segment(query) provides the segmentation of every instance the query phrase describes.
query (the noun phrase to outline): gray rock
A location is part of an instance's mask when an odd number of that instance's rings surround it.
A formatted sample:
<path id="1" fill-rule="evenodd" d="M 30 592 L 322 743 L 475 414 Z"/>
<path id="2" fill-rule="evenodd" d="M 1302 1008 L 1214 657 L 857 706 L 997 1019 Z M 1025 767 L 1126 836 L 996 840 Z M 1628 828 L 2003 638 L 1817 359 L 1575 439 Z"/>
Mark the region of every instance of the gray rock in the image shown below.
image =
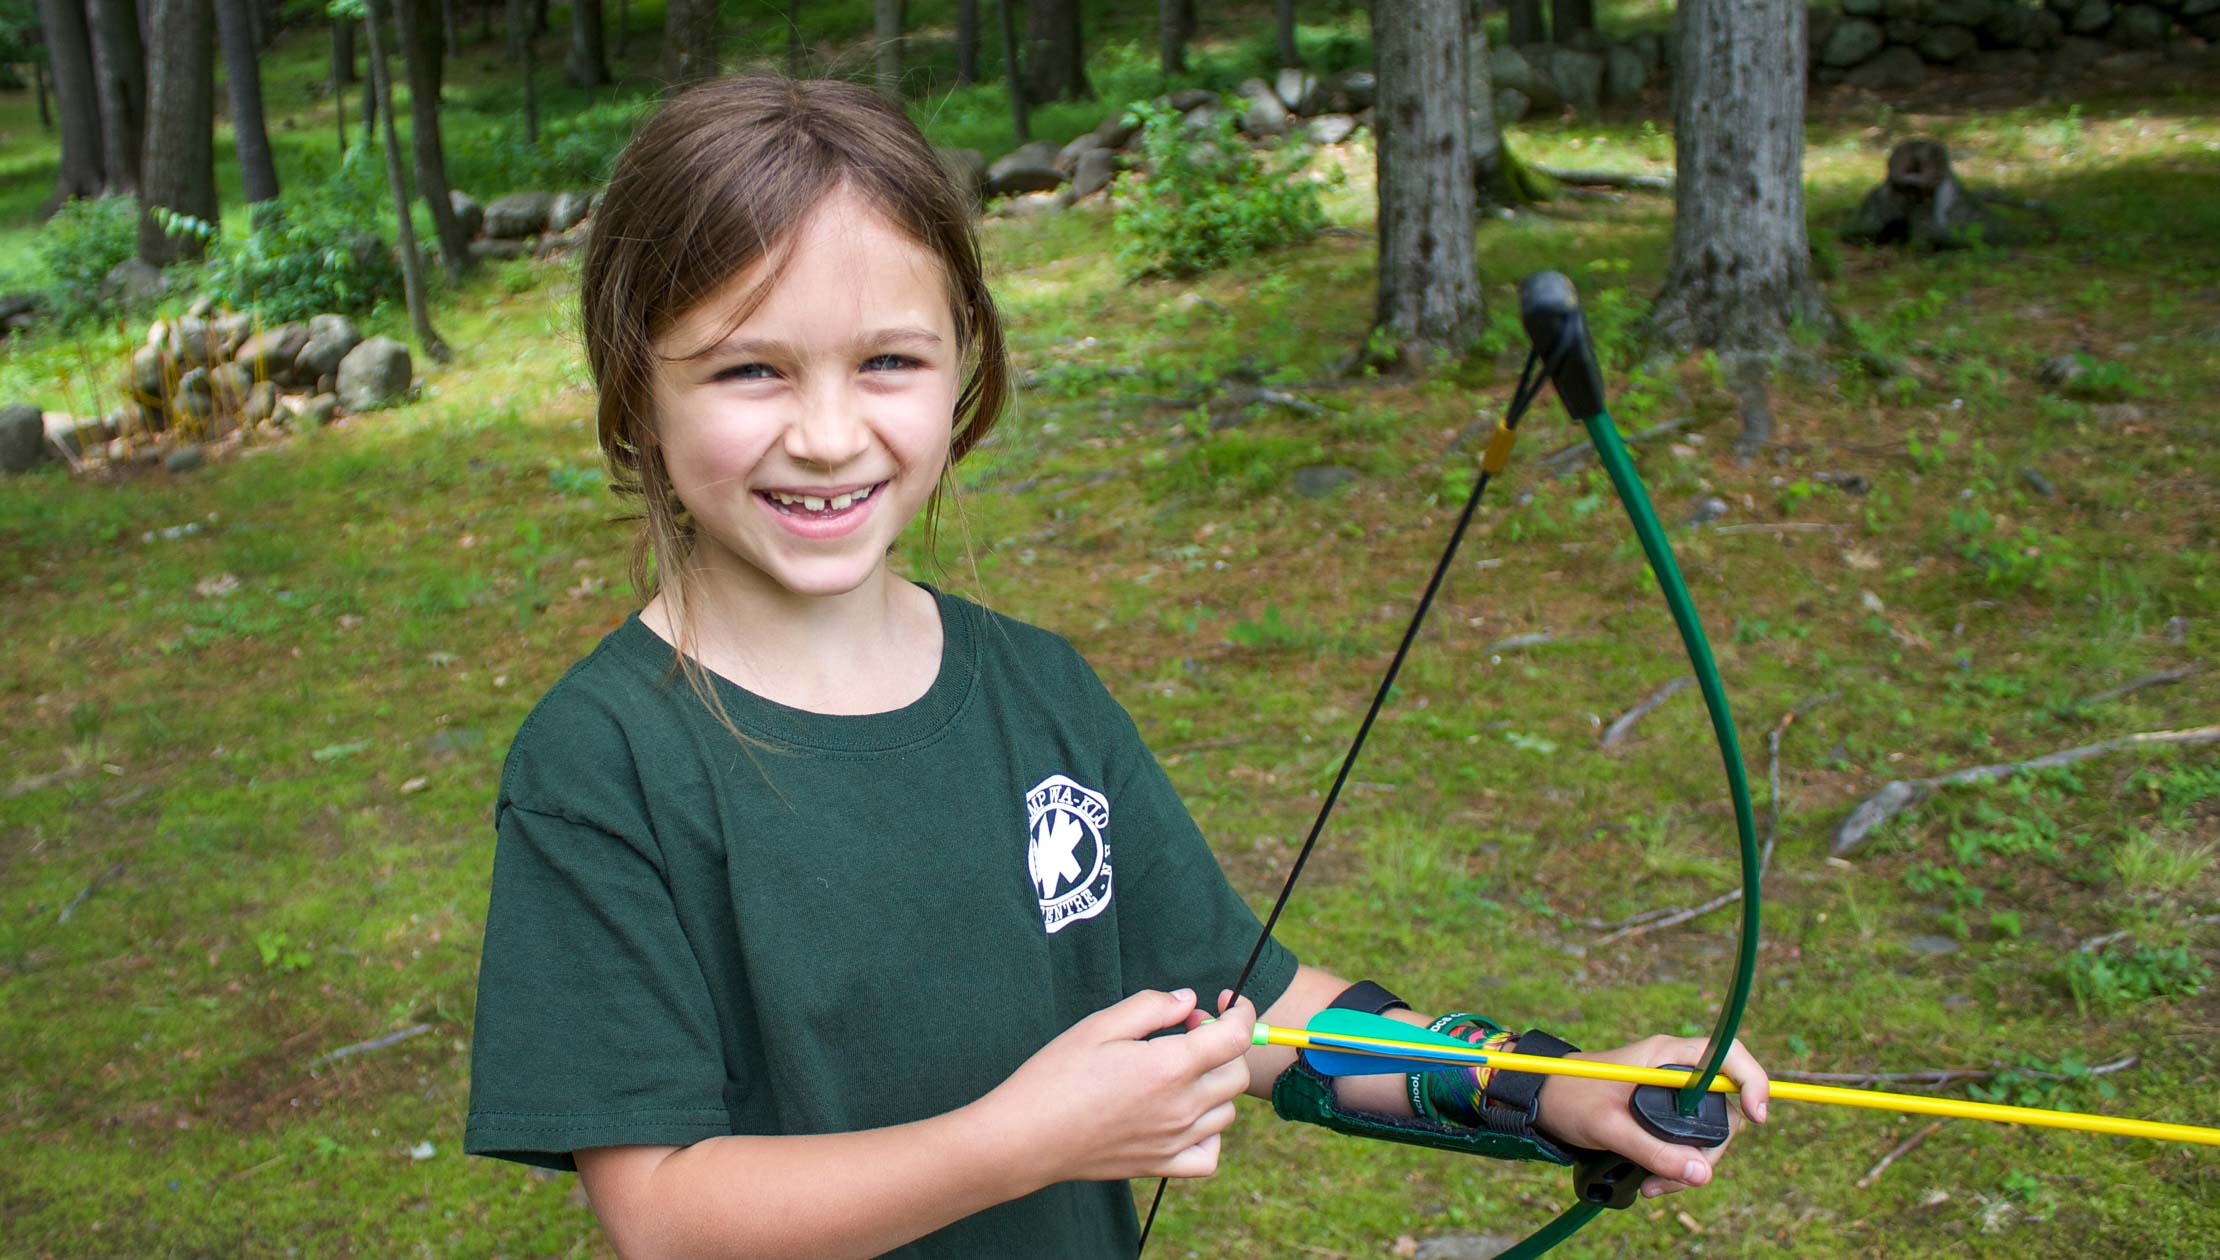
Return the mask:
<path id="1" fill-rule="evenodd" d="M 1511 1235 L 1479 1234 L 1449 1234 L 1418 1240 L 1414 1255 L 1417 1260 L 1490 1260 L 1519 1241 Z"/>
<path id="2" fill-rule="evenodd" d="M 2133 49 L 2155 49 L 2163 46 L 2171 40 L 2173 21 L 2165 12 L 2149 5 L 2129 5 L 2118 10 L 2109 32 L 2109 38 L 2121 47 Z"/>
<path id="3" fill-rule="evenodd" d="M 44 417 L 44 438 L 51 448 L 58 449 L 72 457 L 81 458 L 117 437 L 121 431 L 121 416 L 83 418 L 60 413 Z"/>
<path id="4" fill-rule="evenodd" d="M 1963 26 L 1950 25 L 1931 28 L 1917 45 L 1920 55 L 1930 63 L 1953 64 L 1966 60 L 1978 50 L 1978 41 L 1973 31 Z"/>
<path id="5" fill-rule="evenodd" d="M 339 367 L 336 393 L 342 406 L 351 413 L 368 411 L 404 401 L 411 382 L 411 362 L 407 348 L 395 340 L 380 336 L 366 340 L 349 352 Z"/>
<path id="6" fill-rule="evenodd" d="M 250 315 L 234 312 L 225 312 L 209 318 L 208 330 L 212 346 L 221 351 L 220 359 L 234 358 L 239 347 L 253 331 L 253 321 Z"/>
<path id="7" fill-rule="evenodd" d="M 1324 112 L 1325 96 L 1321 82 L 1316 76 L 1298 68 L 1282 68 L 1277 73 L 1274 84 L 1275 95 L 1288 110 L 1298 115 L 1309 116 Z"/>
<path id="8" fill-rule="evenodd" d="M 1329 145 L 1344 142 L 1356 129 L 1355 119 L 1345 114 L 1323 114 L 1310 119 L 1307 125 L 1308 135 L 1317 143 Z"/>
<path id="9" fill-rule="evenodd" d="M 1347 96 L 1352 110 L 1363 110 L 1376 104 L 1377 82 L 1373 73 L 1365 70 L 1349 70 L 1338 76 L 1338 90 Z"/>
<path id="10" fill-rule="evenodd" d="M 1560 49 L 1551 59 L 1549 72 L 1551 81 L 1566 104 L 1583 114 L 1594 114 L 1600 106 L 1604 69 L 1603 57 L 1595 54 L 1571 49 Z"/>
<path id="11" fill-rule="evenodd" d="M 1988 21 L 2000 6 L 1997 0 L 1928 0 L 1923 12 L 1924 18 L 1930 23 L 1946 26 L 1980 27 Z"/>
<path id="12" fill-rule="evenodd" d="M 127 389 L 137 401 L 160 400 L 167 391 L 171 362 L 165 347 L 146 344 L 133 351 L 130 368 L 126 378 Z"/>
<path id="13" fill-rule="evenodd" d="M 1878 93 L 1914 90 L 1924 82 L 1925 64 L 1914 49 L 1899 45 L 1889 47 L 1876 57 L 1852 69 L 1846 80 L 1854 86 Z"/>
<path id="14" fill-rule="evenodd" d="M 1547 114 L 1561 109 L 1564 103 L 1550 72 L 1557 50 L 1553 45 L 1526 45 L 1516 50 L 1528 65 L 1530 85 L 1517 88 L 1528 95 L 1536 112 Z"/>
<path id="15" fill-rule="evenodd" d="M 1308 465 L 1295 469 L 1293 484 L 1297 494 L 1306 499 L 1319 499 L 1327 497 L 1356 481 L 1358 477 L 1357 471 L 1348 467 L 1336 465 Z"/>
<path id="16" fill-rule="evenodd" d="M 195 470 L 203 466 L 206 461 L 205 448 L 198 444 L 186 444 L 172 450 L 163 459 L 164 466 L 170 473 L 180 473 Z"/>
<path id="17" fill-rule="evenodd" d="M 470 242 L 468 248 L 472 258 L 480 260 L 511 260 L 525 257 L 530 251 L 526 241 L 488 238 Z"/>
<path id="18" fill-rule="evenodd" d="M 2079 355 L 2068 354 L 2051 357 L 2041 364 L 2037 373 L 2040 383 L 2055 387 L 2068 385 L 2084 374 L 2087 368 Z"/>
<path id="19" fill-rule="evenodd" d="M 208 368 L 196 367 L 186 371 L 179 377 L 166 409 L 175 418 L 205 421 L 214 414 L 213 389 Z"/>
<path id="20" fill-rule="evenodd" d="M 546 231 L 558 233 L 566 232 L 586 219 L 590 201 L 586 194 L 573 192 L 555 194 L 550 203 L 546 224 Z"/>
<path id="21" fill-rule="evenodd" d="M 982 153 L 977 149 L 940 147 L 935 150 L 943 168 L 958 190 L 968 195 L 975 204 L 982 198 L 985 181 L 986 164 Z"/>
<path id="22" fill-rule="evenodd" d="M 235 356 L 236 361 L 247 366 L 259 379 L 283 380 L 291 375 L 295 361 L 310 339 L 306 323 L 296 321 L 277 325 L 254 334 L 241 344 Z"/>
<path id="23" fill-rule="evenodd" d="M 1602 98 L 1616 105 L 1638 100 L 1647 85 L 1648 75 L 1639 55 L 1632 49 L 1624 45 L 1613 45 L 1604 52 L 1605 73 Z"/>
<path id="24" fill-rule="evenodd" d="M 0 405 L 0 472 L 11 473 L 28 472 L 49 458 L 43 414 L 38 406 L 27 404 Z"/>
<path id="25" fill-rule="evenodd" d="M 1664 70 L 1666 65 L 1664 46 L 1667 41 L 1665 36 L 1656 31 L 1647 31 L 1636 34 L 1628 41 L 1628 45 L 1639 57 L 1647 74 L 1654 78 Z"/>
<path id="26" fill-rule="evenodd" d="M 1067 178 L 1056 166 L 1058 147 L 1044 141 L 1037 141 L 1022 146 L 998 159 L 987 168 L 985 190 L 989 196 L 1009 196 L 1015 194 L 1057 190 L 1067 182 Z"/>
<path id="27" fill-rule="evenodd" d="M 1968 67 L 1978 73 L 2017 79 L 2026 78 L 2039 74 L 2041 69 L 2041 58 L 2034 52 L 2025 48 L 2008 48 L 1977 53 L 1968 63 Z"/>
<path id="28" fill-rule="evenodd" d="M 179 317 L 169 325 L 172 350 L 178 362 L 187 367 L 203 367 L 229 357 L 219 353 L 220 339 L 213 335 L 205 318 L 188 313 Z"/>
<path id="29" fill-rule="evenodd" d="M 201 295 L 188 304 L 186 311 L 187 317 L 204 320 L 215 313 L 215 301 L 212 296 Z"/>
<path id="30" fill-rule="evenodd" d="M 1165 104 L 1173 111 L 1184 114 L 1206 105 L 1216 104 L 1218 100 L 1217 94 L 1207 89 L 1197 88 L 1187 88 L 1174 91 L 1164 98 Z"/>
<path id="31" fill-rule="evenodd" d="M 2047 8 L 2018 5 L 2005 5 L 1996 9 L 1981 28 L 1990 42 L 2004 48 L 2043 50 L 2056 47 L 2065 29 L 2060 15 Z"/>
<path id="32" fill-rule="evenodd" d="M 1132 120 L 1128 111 L 1121 110 L 1105 117 L 1093 132 L 1102 147 L 1117 150 L 1123 150 L 1141 130 L 1137 120 Z"/>
<path id="33" fill-rule="evenodd" d="M 276 386 L 264 379 L 251 385 L 240 408 L 241 419 L 247 423 L 256 424 L 270 419 L 277 413 L 277 399 Z"/>
<path id="34" fill-rule="evenodd" d="M 1119 155 L 1113 150 L 1099 147 L 1090 149 L 1080 157 L 1069 188 L 1069 197 L 1074 200 L 1090 196 L 1107 188 L 1116 173 Z"/>
<path id="35" fill-rule="evenodd" d="M 2067 21 L 2068 28 L 2077 35 L 2092 35 L 2102 31 L 2110 24 L 2114 11 L 2107 0 L 2081 0 L 2072 9 Z"/>
<path id="36" fill-rule="evenodd" d="M 161 270 L 133 256 L 117 264 L 104 275 L 101 288 L 104 294 L 124 307 L 137 307 L 151 303 L 166 291 L 167 281 Z"/>
<path id="37" fill-rule="evenodd" d="M 1515 123 L 1525 118 L 1531 110 L 1532 102 L 1524 93 L 1514 89 L 1501 89 L 1495 95 L 1495 106 L 1496 118 L 1499 126 Z"/>
<path id="38" fill-rule="evenodd" d="M 1888 42 L 1916 48 L 1917 43 L 1925 35 L 1926 27 L 1915 17 L 1892 18 L 1884 24 L 1884 31 Z"/>
<path id="39" fill-rule="evenodd" d="M 1933 934 L 1926 934 L 1909 938 L 1904 943 L 1906 948 L 1913 953 L 1930 956 L 1941 956 L 1957 953 L 1961 948 L 1961 943 L 1952 937 Z"/>
<path id="40" fill-rule="evenodd" d="M 546 192 L 525 192 L 499 197 L 486 207 L 484 229 L 486 236 L 497 239 L 520 239 L 546 231 L 554 197 Z"/>
<path id="41" fill-rule="evenodd" d="M 1885 37 L 1879 25 L 1863 18 L 1853 18 L 1838 23 L 1830 32 L 1817 57 L 1821 65 L 1848 68 L 1860 64 L 1878 52 L 1885 45 Z"/>
<path id="42" fill-rule="evenodd" d="M 1182 115 L 1181 130 L 1190 135 L 1207 137 L 1217 134 L 1219 121 L 1226 112 L 1218 103 L 1204 104 Z"/>
<path id="43" fill-rule="evenodd" d="M 212 401 L 216 413 L 229 413 L 239 411 L 255 381 L 250 368 L 235 362 L 226 362 L 207 368 L 207 378 Z"/>
<path id="44" fill-rule="evenodd" d="M 460 225 L 465 239 L 474 238 L 483 231 L 486 215 L 485 207 L 478 200 L 459 190 L 451 189 L 449 195 L 451 207 Z"/>
<path id="45" fill-rule="evenodd" d="M 0 296 L 0 323 L 21 315 L 33 313 L 39 307 L 41 299 L 37 293 L 13 293 Z"/>
<path id="46" fill-rule="evenodd" d="M 1533 66 L 1518 48 L 1507 45 L 1491 48 L 1489 55 L 1490 80 L 1494 88 L 1515 90 L 1532 97 L 1536 85 L 1537 75 Z"/>
<path id="47" fill-rule="evenodd" d="M 1707 496 L 1696 500 L 1685 523 L 1691 526 L 1702 526 L 1716 522 L 1729 514 L 1731 507 L 1724 499 L 1717 496 Z"/>
<path id="48" fill-rule="evenodd" d="M 1242 132 L 1256 138 L 1274 138 L 1286 135 L 1290 129 L 1289 113 L 1271 86 L 1258 79 L 1243 81 L 1236 93 L 1246 103 L 1240 121 Z"/>
<path id="49" fill-rule="evenodd" d="M 1069 176 L 1076 171 L 1080 158 L 1087 152 L 1103 147 L 1097 137 L 1091 131 L 1075 137 L 1058 151 L 1055 164 L 1058 170 Z"/>
<path id="50" fill-rule="evenodd" d="M 300 423 L 305 427 L 319 428 L 328 425 L 332 421 L 338 406 L 338 397 L 329 393 L 321 393 L 310 398 L 302 406 L 299 417 Z"/>
<path id="51" fill-rule="evenodd" d="M 310 339 L 296 357 L 291 375 L 303 388 L 327 375 L 334 375 L 345 356 L 363 341 L 363 334 L 346 317 L 335 315 L 318 315 L 309 320 Z"/>

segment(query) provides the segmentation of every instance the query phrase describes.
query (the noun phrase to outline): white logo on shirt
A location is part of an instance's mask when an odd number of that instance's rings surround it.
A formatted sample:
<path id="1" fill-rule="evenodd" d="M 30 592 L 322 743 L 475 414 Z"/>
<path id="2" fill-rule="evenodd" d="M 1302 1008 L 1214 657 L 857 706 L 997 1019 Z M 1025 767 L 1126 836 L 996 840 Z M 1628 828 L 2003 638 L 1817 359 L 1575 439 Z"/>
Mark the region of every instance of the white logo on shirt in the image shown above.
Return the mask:
<path id="1" fill-rule="evenodd" d="M 1053 934 L 1072 922 L 1093 917 L 1102 911 L 1112 896 L 1112 869 L 1106 835 L 1110 809 L 1105 797 L 1064 776 L 1054 774 L 1026 793 L 1029 833 L 1027 857 L 1029 875 L 1038 895 L 1046 932 Z"/>

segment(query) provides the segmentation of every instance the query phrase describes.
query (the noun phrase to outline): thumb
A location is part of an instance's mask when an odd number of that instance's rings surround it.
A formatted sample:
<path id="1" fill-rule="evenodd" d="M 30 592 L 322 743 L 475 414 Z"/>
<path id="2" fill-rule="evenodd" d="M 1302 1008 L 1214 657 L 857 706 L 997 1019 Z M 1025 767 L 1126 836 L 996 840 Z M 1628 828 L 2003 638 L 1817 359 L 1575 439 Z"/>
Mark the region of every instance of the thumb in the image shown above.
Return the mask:
<path id="1" fill-rule="evenodd" d="M 1170 992 L 1142 990 L 1095 1014 L 1090 1021 L 1105 1040 L 1141 1040 L 1156 1032 L 1181 1026 L 1189 1013 L 1196 1009 L 1196 995 L 1192 989 L 1184 988 Z"/>

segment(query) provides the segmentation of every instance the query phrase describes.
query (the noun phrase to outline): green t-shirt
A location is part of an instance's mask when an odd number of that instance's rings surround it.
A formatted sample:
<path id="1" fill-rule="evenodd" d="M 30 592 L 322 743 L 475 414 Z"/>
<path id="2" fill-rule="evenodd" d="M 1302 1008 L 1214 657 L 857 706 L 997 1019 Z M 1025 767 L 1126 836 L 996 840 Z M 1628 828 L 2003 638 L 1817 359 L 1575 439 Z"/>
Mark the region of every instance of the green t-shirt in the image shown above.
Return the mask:
<path id="1" fill-rule="evenodd" d="M 847 1132 L 919 1120 L 972 1103 L 1077 1020 L 1146 987 L 1214 994 L 1232 984 L 1258 929 L 1127 715 L 1063 639 L 936 591 L 945 633 L 942 666 L 928 693 L 903 709 L 869 716 L 827 716 L 780 706 L 713 675 L 720 701 L 753 746 L 733 740 L 673 669 L 676 652 L 634 615 L 566 673 L 523 723 L 509 753 L 496 806 L 497 843 L 475 1021 L 466 1151 L 568 1170 L 581 1146 L 692 1143 L 715 1135 Z M 1139 1231 L 1126 1182 L 1062 1184 L 969 1217 L 895 1254 L 921 1257 L 1132 1256 Z M 1247 989 L 1262 1009 L 1291 982 L 1296 959 L 1273 943 Z"/>

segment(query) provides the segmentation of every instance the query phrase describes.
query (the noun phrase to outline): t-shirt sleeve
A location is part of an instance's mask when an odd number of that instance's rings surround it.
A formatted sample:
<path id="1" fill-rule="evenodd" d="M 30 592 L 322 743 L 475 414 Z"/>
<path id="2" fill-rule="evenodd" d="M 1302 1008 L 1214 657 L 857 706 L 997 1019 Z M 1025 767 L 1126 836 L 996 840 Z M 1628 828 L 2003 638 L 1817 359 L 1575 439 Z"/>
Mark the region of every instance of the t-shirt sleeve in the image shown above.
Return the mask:
<path id="1" fill-rule="evenodd" d="M 1118 770 L 1110 824 L 1117 896 L 1126 902 L 1120 912 L 1122 964 L 1127 990 L 1192 987 L 1206 1007 L 1214 1006 L 1218 992 L 1234 986 L 1262 928 L 1259 919 L 1233 887 L 1164 770 L 1144 743 L 1131 718 L 1104 689 L 1101 694 L 1118 737 Z M 1299 960 L 1275 939 L 1267 941 L 1243 992 L 1260 1011 L 1271 1005 L 1293 980 Z"/>
<path id="2" fill-rule="evenodd" d="M 717 1022 L 701 968 L 683 932 L 653 850 L 592 824 L 503 802 L 498 811 L 496 851 L 472 1042 L 471 1087 L 464 1151 L 573 1171 L 572 1150 L 605 1145 L 683 1145 L 731 1132 Z"/>

